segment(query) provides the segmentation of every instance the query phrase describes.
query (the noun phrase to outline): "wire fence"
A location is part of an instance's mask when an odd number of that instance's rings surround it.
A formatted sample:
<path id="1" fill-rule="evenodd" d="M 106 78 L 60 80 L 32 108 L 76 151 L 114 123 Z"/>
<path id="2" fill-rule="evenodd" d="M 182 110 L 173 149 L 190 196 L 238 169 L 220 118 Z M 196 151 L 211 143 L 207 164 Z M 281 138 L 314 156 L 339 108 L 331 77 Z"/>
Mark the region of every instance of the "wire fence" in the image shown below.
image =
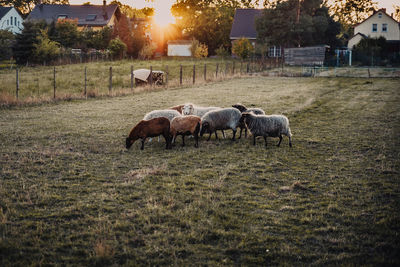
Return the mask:
<path id="1" fill-rule="evenodd" d="M 294 67 L 284 65 L 281 59 L 270 59 L 268 60 L 238 61 L 225 60 L 185 61 L 174 60 L 160 61 L 135 61 L 93 62 L 89 64 L 78 64 L 54 66 L 20 67 L 11 67 L 0 71 L 0 103 L 3 105 L 30 102 L 38 102 L 56 99 L 67 99 L 84 98 L 108 95 L 118 95 L 136 93 L 157 88 L 170 88 L 204 83 L 237 77 L 256 75 L 284 77 L 350 77 L 373 78 L 385 77 L 400 78 L 400 68 L 362 67 L 340 67 L 302 66 Z M 134 71 L 141 68 L 150 69 L 155 73 L 162 73 L 161 77 L 150 75 L 146 82 L 142 82 L 135 78 Z"/>

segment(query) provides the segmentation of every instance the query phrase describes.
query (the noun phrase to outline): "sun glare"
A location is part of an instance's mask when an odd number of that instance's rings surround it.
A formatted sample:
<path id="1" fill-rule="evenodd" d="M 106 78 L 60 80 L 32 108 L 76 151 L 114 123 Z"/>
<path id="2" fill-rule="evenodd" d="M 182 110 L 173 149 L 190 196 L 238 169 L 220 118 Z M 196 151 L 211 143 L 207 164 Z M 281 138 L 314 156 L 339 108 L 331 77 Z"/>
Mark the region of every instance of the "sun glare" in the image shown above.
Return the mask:
<path id="1" fill-rule="evenodd" d="M 154 16 L 154 20 L 156 24 L 162 27 L 168 26 L 170 23 L 174 23 L 176 21 L 175 20 L 171 13 L 171 3 L 168 2 L 170 1 L 160 1 L 155 3 L 154 9 L 155 7 Z"/>

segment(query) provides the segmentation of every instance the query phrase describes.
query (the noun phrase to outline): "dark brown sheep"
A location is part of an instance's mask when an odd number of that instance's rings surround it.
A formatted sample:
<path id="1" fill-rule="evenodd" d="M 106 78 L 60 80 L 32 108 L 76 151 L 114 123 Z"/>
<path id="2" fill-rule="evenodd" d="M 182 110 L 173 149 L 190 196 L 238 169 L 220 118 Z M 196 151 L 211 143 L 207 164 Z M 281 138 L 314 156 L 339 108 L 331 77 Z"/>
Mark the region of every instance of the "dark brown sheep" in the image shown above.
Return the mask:
<path id="1" fill-rule="evenodd" d="M 170 126 L 170 122 L 167 118 L 163 117 L 159 117 L 153 119 L 140 121 L 131 131 L 129 135 L 126 139 L 126 148 L 129 149 L 133 144 L 136 140 L 140 138 L 142 143 L 140 149 L 143 150 L 144 146 L 145 139 L 148 137 L 155 137 L 161 135 L 165 137 L 166 143 L 166 149 L 172 148 L 171 147 Z"/>

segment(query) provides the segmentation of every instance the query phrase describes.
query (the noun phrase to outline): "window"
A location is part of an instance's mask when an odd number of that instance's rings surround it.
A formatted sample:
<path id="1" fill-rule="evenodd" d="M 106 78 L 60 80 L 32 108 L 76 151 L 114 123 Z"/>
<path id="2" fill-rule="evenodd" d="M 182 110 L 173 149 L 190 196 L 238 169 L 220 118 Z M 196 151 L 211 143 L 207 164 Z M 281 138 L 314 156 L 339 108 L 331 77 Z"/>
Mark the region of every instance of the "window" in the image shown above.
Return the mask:
<path id="1" fill-rule="evenodd" d="M 14 17 L 10 16 L 10 25 L 13 25 L 13 18 Z"/>
<path id="2" fill-rule="evenodd" d="M 269 48 L 268 56 L 271 57 L 281 57 L 281 48 L 279 47 L 273 46 Z"/>
<path id="3" fill-rule="evenodd" d="M 14 25 L 17 26 L 17 17 L 14 17 Z"/>
<path id="4" fill-rule="evenodd" d="M 7 20 L 7 26 L 9 26 L 9 20 Z"/>
<path id="5" fill-rule="evenodd" d="M 382 18 L 382 13 L 378 13 L 378 18 Z"/>
<path id="6" fill-rule="evenodd" d="M 95 21 L 97 15 L 95 14 L 88 14 L 86 18 L 86 21 Z"/>
<path id="7" fill-rule="evenodd" d="M 372 24 L 372 32 L 377 32 L 377 24 Z"/>
<path id="8" fill-rule="evenodd" d="M 383 24 L 382 25 L 382 32 L 387 32 L 387 24 L 385 23 Z"/>

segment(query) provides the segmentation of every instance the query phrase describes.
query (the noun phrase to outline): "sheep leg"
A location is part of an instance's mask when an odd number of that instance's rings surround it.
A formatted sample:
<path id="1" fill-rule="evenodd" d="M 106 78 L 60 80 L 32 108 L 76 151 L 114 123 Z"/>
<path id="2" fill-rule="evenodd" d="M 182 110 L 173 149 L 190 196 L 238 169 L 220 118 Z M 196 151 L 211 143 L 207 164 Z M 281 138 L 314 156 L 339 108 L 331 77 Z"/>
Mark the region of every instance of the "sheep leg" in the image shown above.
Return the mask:
<path id="1" fill-rule="evenodd" d="M 210 132 L 209 136 L 207 140 L 208 141 L 210 141 L 212 133 Z"/>
<path id="2" fill-rule="evenodd" d="M 255 147 L 256 143 L 256 137 L 257 136 L 253 135 L 253 144 Z"/>
<path id="3" fill-rule="evenodd" d="M 292 147 L 291 136 L 289 136 L 289 146 Z"/>
<path id="4" fill-rule="evenodd" d="M 215 136 L 218 141 L 218 137 L 216 129 L 215 131 Z"/>
<path id="5" fill-rule="evenodd" d="M 241 127 L 240 126 L 240 131 L 238 139 L 241 139 L 242 133 L 243 128 Z"/>
<path id="6" fill-rule="evenodd" d="M 223 129 L 222 131 L 221 129 L 224 140 L 226 137 Z"/>
<path id="7" fill-rule="evenodd" d="M 244 128 L 245 132 L 245 138 L 247 138 L 247 127 Z"/>
<path id="8" fill-rule="evenodd" d="M 168 134 L 164 134 L 163 136 L 164 136 L 166 143 L 166 149 L 168 149 L 172 147 L 172 141 L 173 137 Z"/>
<path id="9" fill-rule="evenodd" d="M 236 129 L 232 129 L 233 133 L 232 141 L 235 141 Z"/>
<path id="10" fill-rule="evenodd" d="M 182 138 L 182 147 L 185 146 L 184 138 L 185 136 L 183 133 Z"/>
<path id="11" fill-rule="evenodd" d="M 281 143 L 282 139 L 282 135 L 279 135 L 279 143 L 278 141 L 277 147 L 279 147 Z"/>
<path id="12" fill-rule="evenodd" d="M 265 143 L 265 147 L 267 147 L 267 138 L 268 137 L 264 136 Z"/>
<path id="13" fill-rule="evenodd" d="M 139 149 L 143 150 L 144 148 L 144 143 L 146 138 L 143 138 L 141 141 L 141 148 Z"/>
<path id="14" fill-rule="evenodd" d="M 198 148 L 198 135 L 196 132 L 194 136 L 195 142 L 195 147 Z"/>

